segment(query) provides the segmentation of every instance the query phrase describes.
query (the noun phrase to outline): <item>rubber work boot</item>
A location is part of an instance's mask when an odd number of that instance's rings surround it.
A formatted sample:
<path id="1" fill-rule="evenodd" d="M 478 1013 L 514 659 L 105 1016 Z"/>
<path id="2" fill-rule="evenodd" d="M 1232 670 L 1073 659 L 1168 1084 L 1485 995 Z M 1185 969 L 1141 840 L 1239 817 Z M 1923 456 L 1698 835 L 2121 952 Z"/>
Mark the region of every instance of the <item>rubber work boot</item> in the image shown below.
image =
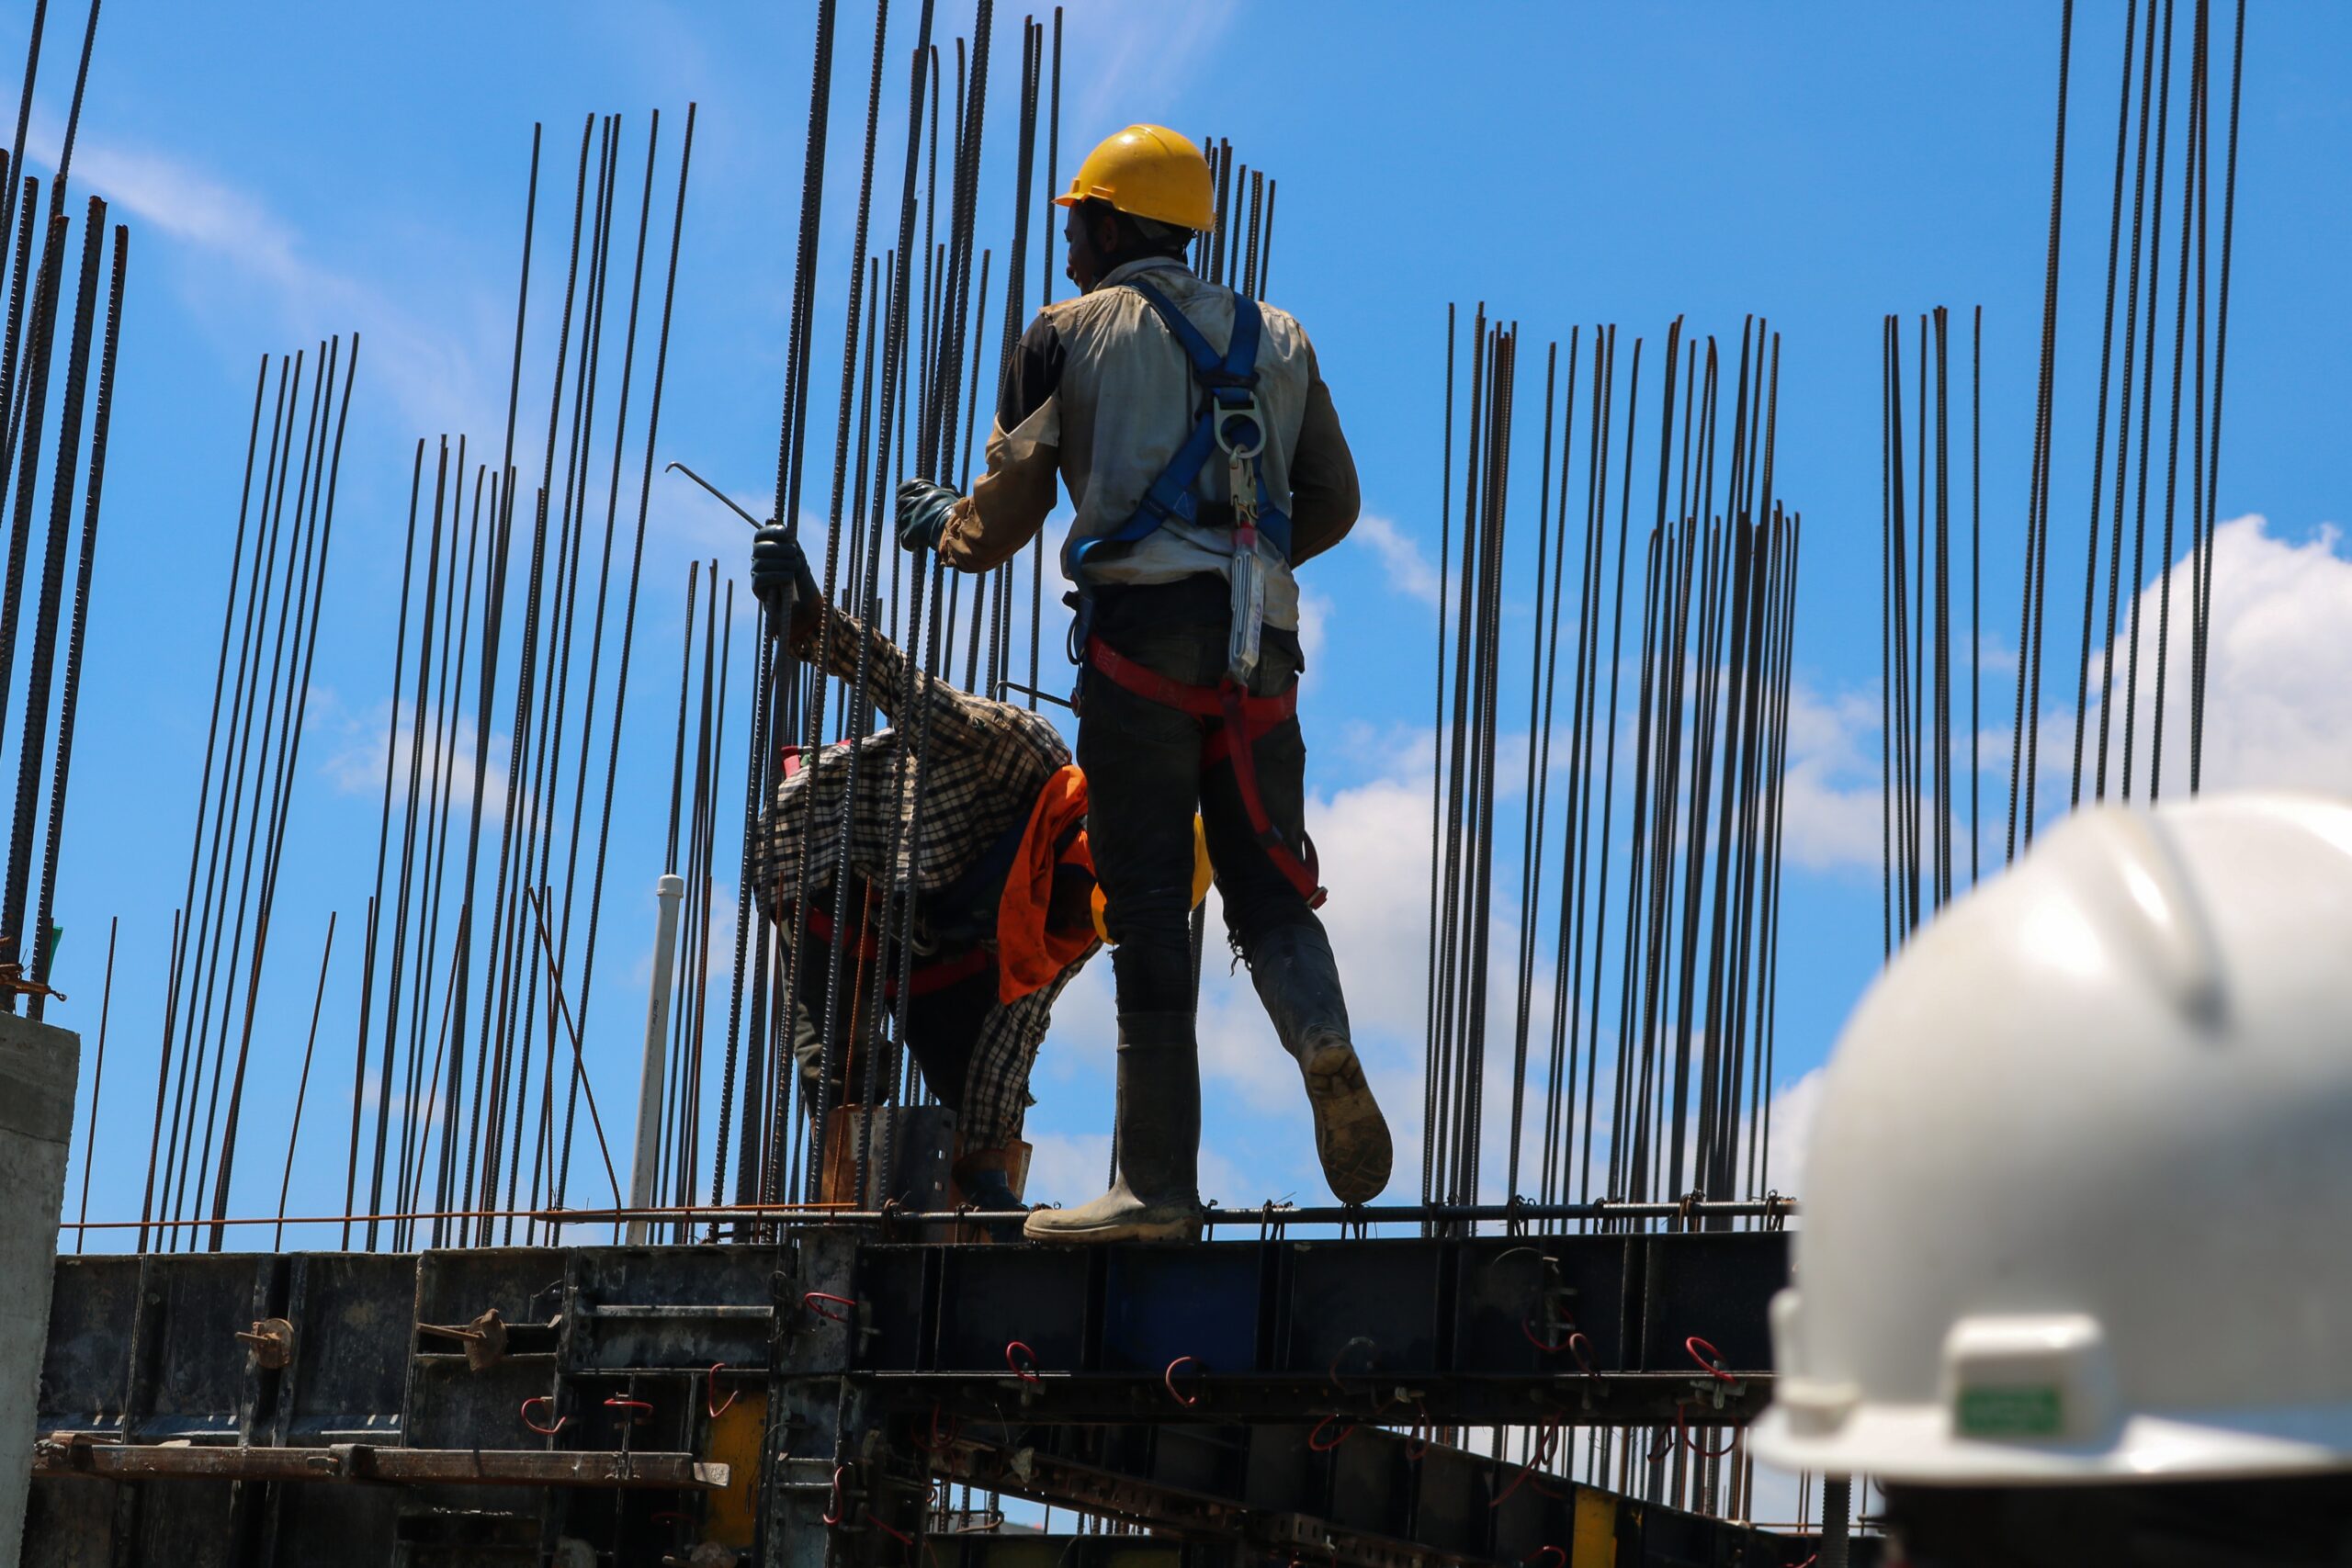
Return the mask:
<path id="1" fill-rule="evenodd" d="M 1341 1203 L 1363 1204 L 1378 1196 L 1388 1183 L 1394 1160 L 1391 1135 L 1351 1043 L 1344 999 L 1329 940 L 1318 924 L 1281 925 L 1261 937 L 1249 959 L 1253 982 L 1282 1043 L 1300 1065 L 1313 1111 L 1317 1152 L 1329 1185 Z"/>
<path id="2" fill-rule="evenodd" d="M 1039 1209 L 1029 1214 L 1023 1234 L 1033 1241 L 1090 1243 L 1137 1240 L 1192 1240 L 1198 1236 L 1201 1214 L 1197 1188 L 1197 1160 L 1201 1116 L 1198 1065 L 1192 1014 L 1182 1012 L 1126 1014 L 1120 1018 L 1116 1118 L 1120 1171 L 1109 1193 L 1070 1209 Z"/>

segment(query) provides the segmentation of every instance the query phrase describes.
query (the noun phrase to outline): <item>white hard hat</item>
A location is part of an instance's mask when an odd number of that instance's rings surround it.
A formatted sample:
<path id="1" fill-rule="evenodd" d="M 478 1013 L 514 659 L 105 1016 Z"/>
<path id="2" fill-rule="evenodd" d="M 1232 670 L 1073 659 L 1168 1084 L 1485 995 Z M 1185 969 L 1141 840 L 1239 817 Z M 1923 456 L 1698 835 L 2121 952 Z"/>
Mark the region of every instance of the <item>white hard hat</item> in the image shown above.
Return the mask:
<path id="1" fill-rule="evenodd" d="M 2086 809 L 2048 835 L 2018 866 L 1950 908 L 1914 941 L 1862 998 L 1828 1066 L 1810 1145 L 1792 1288 L 1775 1299 L 1776 1399 L 1752 1437 L 1757 1455 L 1784 1468 L 1956 1485 L 2277 1475 L 2352 1468 L 2352 807 L 2313 798 L 2238 795 L 2146 812 Z"/>

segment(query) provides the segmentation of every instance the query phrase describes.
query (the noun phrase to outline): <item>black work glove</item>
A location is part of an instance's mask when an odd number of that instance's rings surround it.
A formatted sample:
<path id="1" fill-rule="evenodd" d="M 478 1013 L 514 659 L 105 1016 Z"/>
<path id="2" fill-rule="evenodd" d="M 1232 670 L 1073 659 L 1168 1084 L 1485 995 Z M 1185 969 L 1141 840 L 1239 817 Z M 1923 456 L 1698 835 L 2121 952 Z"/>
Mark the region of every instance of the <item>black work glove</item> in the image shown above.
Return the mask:
<path id="1" fill-rule="evenodd" d="M 951 507 L 960 498 L 957 492 L 945 486 L 920 479 L 909 479 L 901 481 L 897 493 L 897 528 L 902 547 L 911 551 L 935 550 L 939 545 Z"/>
<path id="2" fill-rule="evenodd" d="M 752 551 L 751 585 L 755 597 L 769 612 L 771 628 L 783 626 L 796 641 L 812 630 L 821 596 L 804 552 L 786 527 L 772 521 L 755 532 Z"/>

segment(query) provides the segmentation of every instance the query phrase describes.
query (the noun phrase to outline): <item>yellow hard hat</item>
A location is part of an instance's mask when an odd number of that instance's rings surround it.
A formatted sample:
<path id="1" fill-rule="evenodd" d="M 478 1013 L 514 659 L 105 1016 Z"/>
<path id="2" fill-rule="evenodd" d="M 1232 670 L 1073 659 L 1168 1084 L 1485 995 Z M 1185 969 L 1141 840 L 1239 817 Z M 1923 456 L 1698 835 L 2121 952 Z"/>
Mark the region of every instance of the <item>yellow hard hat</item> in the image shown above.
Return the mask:
<path id="1" fill-rule="evenodd" d="M 1074 175 L 1068 192 L 1056 199 L 1056 206 L 1069 207 L 1089 198 L 1102 200 L 1119 211 L 1201 231 L 1215 228 L 1215 194 L 1209 167 L 1200 150 L 1183 135 L 1161 126 L 1140 123 L 1129 126 L 1102 141 L 1088 154 Z"/>
<path id="2" fill-rule="evenodd" d="M 1193 823 L 1194 864 L 1191 891 L 1191 902 L 1195 908 L 1203 902 L 1213 879 L 1213 869 L 1208 853 L 1203 819 L 1196 814 Z M 1107 902 L 1105 895 L 1098 883 L 1091 896 L 1091 914 L 1098 937 L 1107 944 L 1114 940 L 1108 934 L 1106 920 Z"/>

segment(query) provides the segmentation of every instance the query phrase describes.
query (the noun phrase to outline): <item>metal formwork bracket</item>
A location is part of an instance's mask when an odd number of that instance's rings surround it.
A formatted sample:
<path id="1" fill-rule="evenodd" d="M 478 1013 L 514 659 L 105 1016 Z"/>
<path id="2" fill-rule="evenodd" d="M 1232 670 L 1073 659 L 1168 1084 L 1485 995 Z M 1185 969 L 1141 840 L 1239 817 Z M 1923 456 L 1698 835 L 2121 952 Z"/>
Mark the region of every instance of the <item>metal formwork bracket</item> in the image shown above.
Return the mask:
<path id="1" fill-rule="evenodd" d="M 282 1370 L 292 1359 L 295 1329 L 288 1321 L 278 1316 L 254 1322 L 249 1331 L 238 1331 L 233 1337 L 247 1343 L 253 1365 L 264 1370 Z"/>
<path id="2" fill-rule="evenodd" d="M 419 1322 L 414 1325 L 417 1334 L 462 1340 L 469 1371 L 479 1374 L 501 1363 L 508 1349 L 508 1327 L 495 1307 L 490 1308 L 463 1325 L 437 1325 Z"/>

